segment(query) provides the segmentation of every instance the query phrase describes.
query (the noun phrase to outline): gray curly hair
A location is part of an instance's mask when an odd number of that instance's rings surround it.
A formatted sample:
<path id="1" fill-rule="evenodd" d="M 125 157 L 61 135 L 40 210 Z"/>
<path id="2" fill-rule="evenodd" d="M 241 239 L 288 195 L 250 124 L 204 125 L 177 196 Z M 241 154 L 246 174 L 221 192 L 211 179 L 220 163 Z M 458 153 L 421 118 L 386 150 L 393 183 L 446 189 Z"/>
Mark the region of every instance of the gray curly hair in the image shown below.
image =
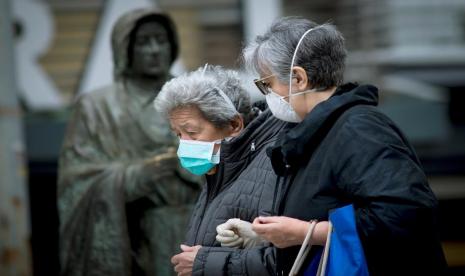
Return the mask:
<path id="1" fill-rule="evenodd" d="M 216 66 L 206 65 L 205 67 L 201 67 L 196 70 L 177 77 L 167 82 L 162 88 L 155 100 L 154 105 L 157 111 L 167 118 L 173 110 L 186 107 L 195 107 L 199 109 L 204 118 L 218 128 L 224 128 L 240 113 L 246 125 L 253 118 L 253 114 L 250 97 L 242 86 L 238 73 L 232 70 L 223 69 L 221 66 Z"/>
<path id="2" fill-rule="evenodd" d="M 261 75 L 274 74 L 280 82 L 288 84 L 291 63 L 293 55 L 299 40 L 304 33 L 309 29 L 314 28 L 302 41 L 297 52 L 294 66 L 300 66 L 305 69 L 310 82 L 315 89 L 320 90 L 325 90 L 331 87 L 342 84 L 345 66 L 346 50 L 344 44 L 344 38 L 334 25 L 327 23 L 322 25 L 318 25 L 310 20 L 298 17 L 285 17 L 275 21 L 264 35 L 260 35 L 243 50 L 243 57 L 245 65 L 248 69 Z"/>

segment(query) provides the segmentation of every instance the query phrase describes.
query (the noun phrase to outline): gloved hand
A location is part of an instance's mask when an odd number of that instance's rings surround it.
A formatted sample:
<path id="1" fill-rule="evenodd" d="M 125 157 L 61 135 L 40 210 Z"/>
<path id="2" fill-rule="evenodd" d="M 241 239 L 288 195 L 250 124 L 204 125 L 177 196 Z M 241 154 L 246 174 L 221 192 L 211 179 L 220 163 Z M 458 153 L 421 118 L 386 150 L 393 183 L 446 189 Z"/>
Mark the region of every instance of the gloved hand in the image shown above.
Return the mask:
<path id="1" fill-rule="evenodd" d="M 262 238 L 257 235 L 252 229 L 252 223 L 235 218 L 229 220 L 222 224 L 218 225 L 216 229 L 218 234 L 215 239 L 224 247 L 241 248 L 250 248 L 265 242 Z"/>

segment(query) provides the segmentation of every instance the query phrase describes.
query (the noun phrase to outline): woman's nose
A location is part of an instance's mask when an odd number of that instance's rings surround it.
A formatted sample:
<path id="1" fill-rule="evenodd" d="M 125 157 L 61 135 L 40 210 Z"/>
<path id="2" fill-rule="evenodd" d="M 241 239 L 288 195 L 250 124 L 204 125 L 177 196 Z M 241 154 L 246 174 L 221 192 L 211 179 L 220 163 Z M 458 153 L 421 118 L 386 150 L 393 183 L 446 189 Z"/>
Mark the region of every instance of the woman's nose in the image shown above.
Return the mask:
<path id="1" fill-rule="evenodd" d="M 158 41 L 154 38 L 151 38 L 149 41 L 149 45 L 148 45 L 151 52 L 156 53 L 158 53 L 160 50 L 160 45 Z"/>

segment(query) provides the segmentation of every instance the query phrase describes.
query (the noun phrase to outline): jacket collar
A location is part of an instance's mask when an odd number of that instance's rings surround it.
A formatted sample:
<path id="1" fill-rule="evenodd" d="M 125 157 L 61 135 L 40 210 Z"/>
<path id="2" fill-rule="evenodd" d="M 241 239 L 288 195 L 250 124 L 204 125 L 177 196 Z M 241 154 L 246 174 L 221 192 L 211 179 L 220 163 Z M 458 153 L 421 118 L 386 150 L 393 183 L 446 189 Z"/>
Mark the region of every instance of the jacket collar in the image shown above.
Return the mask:
<path id="1" fill-rule="evenodd" d="M 378 89 L 370 85 L 365 85 L 359 86 L 353 83 L 349 83 L 339 87 L 329 99 L 317 105 L 297 126 L 280 136 L 277 143 L 274 147 L 268 149 L 268 155 L 270 156 L 275 172 L 279 175 L 283 175 L 289 167 L 294 167 L 300 163 L 307 160 L 342 113 L 351 107 L 357 105 L 372 105 L 376 106 L 378 102 Z"/>
<path id="2" fill-rule="evenodd" d="M 275 141 L 275 137 L 283 127 L 289 124 L 274 117 L 269 109 L 267 109 L 250 122 L 240 134 L 239 136 L 235 137 L 229 141 L 223 141 L 221 147 L 221 155 L 222 161 L 231 162 L 237 161 L 246 158 L 254 152 L 259 150 L 264 146 L 270 142 Z"/>
<path id="3" fill-rule="evenodd" d="M 248 166 L 260 149 L 271 143 L 275 142 L 279 132 L 291 124 L 280 120 L 272 116 L 271 110 L 264 110 L 259 116 L 252 120 L 240 134 L 229 141 L 223 141 L 221 147 L 220 164 L 218 165 L 216 174 L 206 176 L 207 184 L 210 190 L 207 197 L 207 201 L 214 197 L 221 191 L 230 186 L 237 178 L 244 169 Z"/>

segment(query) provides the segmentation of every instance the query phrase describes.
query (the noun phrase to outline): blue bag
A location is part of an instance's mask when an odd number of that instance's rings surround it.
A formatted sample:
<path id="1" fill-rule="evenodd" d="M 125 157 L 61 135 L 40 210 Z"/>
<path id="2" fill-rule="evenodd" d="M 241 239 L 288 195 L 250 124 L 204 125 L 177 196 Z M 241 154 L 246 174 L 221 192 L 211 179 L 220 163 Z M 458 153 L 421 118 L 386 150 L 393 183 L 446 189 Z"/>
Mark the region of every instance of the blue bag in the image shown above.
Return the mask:
<path id="1" fill-rule="evenodd" d="M 330 226 L 326 245 L 324 250 L 320 250 L 315 255 L 309 265 L 304 272 L 304 276 L 313 276 L 317 275 L 326 276 L 368 276 L 369 274 L 364 252 L 356 229 L 355 216 L 353 205 L 348 205 L 331 211 L 329 217 Z"/>

